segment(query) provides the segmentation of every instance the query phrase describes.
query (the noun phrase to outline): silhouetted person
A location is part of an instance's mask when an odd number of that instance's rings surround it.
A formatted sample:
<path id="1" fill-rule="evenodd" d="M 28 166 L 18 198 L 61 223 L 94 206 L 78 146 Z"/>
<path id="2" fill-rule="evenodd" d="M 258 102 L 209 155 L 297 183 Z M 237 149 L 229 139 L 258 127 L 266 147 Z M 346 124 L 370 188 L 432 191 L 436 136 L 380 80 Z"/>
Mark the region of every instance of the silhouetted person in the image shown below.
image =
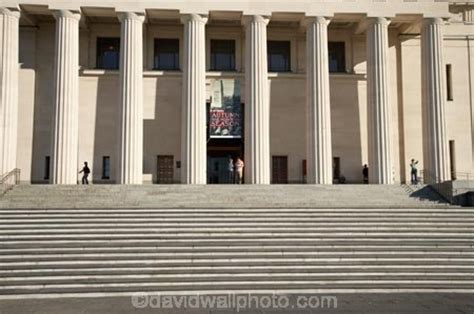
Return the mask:
<path id="1" fill-rule="evenodd" d="M 369 169 L 367 164 L 366 163 L 363 167 L 362 173 L 363 175 L 363 180 L 364 184 L 368 184 L 369 180 Z"/>
<path id="2" fill-rule="evenodd" d="M 417 167 L 418 161 L 414 160 L 416 159 L 411 159 L 410 168 L 411 166 L 411 182 L 412 184 L 416 184 L 418 183 L 417 172 Z"/>
<path id="3" fill-rule="evenodd" d="M 228 166 L 228 183 L 234 183 L 234 162 L 232 157 L 230 156 L 229 155 Z"/>
<path id="4" fill-rule="evenodd" d="M 83 173 L 82 182 L 82 184 L 88 184 L 88 175 L 90 174 L 90 170 L 87 162 L 84 162 L 84 166 L 80 172 L 78 173 Z"/>

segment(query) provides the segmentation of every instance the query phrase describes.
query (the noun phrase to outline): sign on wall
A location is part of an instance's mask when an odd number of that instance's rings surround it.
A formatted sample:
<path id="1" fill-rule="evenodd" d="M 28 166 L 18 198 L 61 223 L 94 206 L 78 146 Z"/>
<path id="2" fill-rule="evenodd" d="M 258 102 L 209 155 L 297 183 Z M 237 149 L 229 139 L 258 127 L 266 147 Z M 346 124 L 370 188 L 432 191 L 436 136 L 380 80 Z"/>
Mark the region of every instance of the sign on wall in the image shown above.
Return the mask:
<path id="1" fill-rule="evenodd" d="M 209 130 L 211 138 L 241 138 L 242 134 L 242 118 L 241 111 L 240 88 L 240 81 L 233 79 L 215 79 L 212 84 L 212 95 L 209 115 Z"/>

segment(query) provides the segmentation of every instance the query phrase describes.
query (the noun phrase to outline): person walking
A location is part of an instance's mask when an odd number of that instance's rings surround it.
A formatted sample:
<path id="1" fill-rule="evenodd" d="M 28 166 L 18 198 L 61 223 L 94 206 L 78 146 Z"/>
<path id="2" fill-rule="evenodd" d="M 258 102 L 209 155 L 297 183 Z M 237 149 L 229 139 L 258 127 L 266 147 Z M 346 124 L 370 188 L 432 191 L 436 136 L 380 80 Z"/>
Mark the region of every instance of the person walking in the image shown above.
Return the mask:
<path id="1" fill-rule="evenodd" d="M 84 162 L 84 166 L 80 172 L 78 173 L 83 173 L 82 182 L 82 184 L 89 184 L 88 179 L 88 175 L 90 174 L 90 170 L 87 162 Z"/>
<path id="2" fill-rule="evenodd" d="M 362 173 L 363 175 L 363 180 L 364 184 L 368 184 L 369 182 L 369 169 L 367 164 L 366 163 L 363 167 Z"/>
<path id="3" fill-rule="evenodd" d="M 417 169 L 417 165 L 419 161 L 415 160 L 416 159 L 411 159 L 410 167 L 411 169 L 411 184 L 415 184 L 414 185 L 418 184 Z"/>
<path id="4" fill-rule="evenodd" d="M 230 156 L 229 155 L 228 168 L 228 183 L 230 184 L 234 183 L 234 162 L 232 157 Z"/>
<path id="5" fill-rule="evenodd" d="M 244 164 L 243 160 L 239 157 L 238 157 L 234 165 L 235 171 L 235 179 L 237 184 L 242 184 L 243 172 Z"/>

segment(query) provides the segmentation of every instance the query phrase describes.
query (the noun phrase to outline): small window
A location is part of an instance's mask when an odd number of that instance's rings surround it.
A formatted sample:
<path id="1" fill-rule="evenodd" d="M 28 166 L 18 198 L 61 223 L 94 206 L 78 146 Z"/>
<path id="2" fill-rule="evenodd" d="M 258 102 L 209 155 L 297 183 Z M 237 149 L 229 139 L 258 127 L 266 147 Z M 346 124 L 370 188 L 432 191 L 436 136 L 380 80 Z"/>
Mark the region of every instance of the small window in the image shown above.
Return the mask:
<path id="1" fill-rule="evenodd" d="M 173 71 L 180 70 L 179 63 L 179 39 L 155 39 L 154 44 L 154 69 L 159 70 L 168 70 Z"/>
<path id="2" fill-rule="evenodd" d="M 50 156 L 46 156 L 45 158 L 44 173 L 44 180 L 49 180 L 50 178 Z"/>
<path id="3" fill-rule="evenodd" d="M 449 101 L 453 101 L 453 95 L 452 76 L 452 66 L 451 64 L 447 64 L 446 67 L 446 72 L 447 90 L 447 100 Z"/>
<path id="4" fill-rule="evenodd" d="M 454 140 L 449 140 L 449 148 L 450 164 L 451 180 L 453 181 L 457 179 L 456 171 L 456 167 L 455 142 Z"/>
<path id="5" fill-rule="evenodd" d="M 211 70 L 216 71 L 235 71 L 235 40 L 211 40 Z"/>
<path id="6" fill-rule="evenodd" d="M 97 63 L 96 65 L 97 69 L 115 70 L 119 69 L 120 55 L 120 38 L 114 38 L 98 37 L 97 40 Z"/>
<path id="7" fill-rule="evenodd" d="M 291 72 L 290 59 L 291 52 L 290 54 L 291 46 L 290 41 L 268 41 L 267 45 L 268 63 L 268 72 Z"/>
<path id="8" fill-rule="evenodd" d="M 108 156 L 103 156 L 102 163 L 102 179 L 110 179 L 110 157 Z"/>
<path id="9" fill-rule="evenodd" d="M 345 43 L 343 42 L 329 42 L 328 48 L 329 54 L 329 71 L 333 73 L 342 73 L 346 72 L 345 59 Z"/>

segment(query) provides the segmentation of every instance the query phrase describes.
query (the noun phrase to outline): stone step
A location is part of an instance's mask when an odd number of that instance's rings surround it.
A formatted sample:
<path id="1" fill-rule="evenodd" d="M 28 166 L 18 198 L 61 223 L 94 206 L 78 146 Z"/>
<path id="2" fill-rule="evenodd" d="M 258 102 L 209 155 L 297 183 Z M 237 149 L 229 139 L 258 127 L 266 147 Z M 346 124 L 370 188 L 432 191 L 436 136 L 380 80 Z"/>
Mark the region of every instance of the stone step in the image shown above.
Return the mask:
<path id="1" fill-rule="evenodd" d="M 18 277 L 2 277 L 4 281 L 0 282 L 0 291 L 10 288 L 11 286 L 52 285 L 96 284 L 127 283 L 167 283 L 211 281 L 218 282 L 229 282 L 245 280 L 252 281 L 278 281 L 282 280 L 291 281 L 299 280 L 306 281 L 335 280 L 333 281 L 346 280 L 371 280 L 375 281 L 384 280 L 388 281 L 392 280 L 397 281 L 405 280 L 412 281 L 453 281 L 470 283 L 474 283 L 474 274 L 468 274 L 464 272 L 443 272 L 437 273 L 415 272 L 399 272 L 395 273 L 387 272 L 359 272 L 311 273 L 306 272 L 298 273 L 268 273 L 262 272 L 257 274 L 253 273 L 221 273 L 217 274 L 213 273 L 169 274 L 153 274 L 109 275 L 95 275 L 91 276 L 83 275 L 54 276 Z"/>
<path id="2" fill-rule="evenodd" d="M 467 239 L 454 238 L 446 239 L 445 237 L 431 238 L 363 238 L 365 237 L 349 238 L 341 237 L 339 238 L 324 239 L 318 238 L 282 238 L 276 239 L 272 238 L 260 239 L 205 239 L 201 238 L 193 239 L 164 239 L 160 238 L 154 239 L 89 239 L 77 240 L 73 239 L 67 240 L 63 240 L 59 239 L 55 240 L 6 240 L 2 241 L 2 248 L 21 248 L 36 247 L 42 249 L 52 247 L 62 247 L 67 246 L 72 248 L 89 247 L 132 246 L 148 245 L 163 246 L 215 245 L 241 245 L 245 244 L 258 245 L 280 244 L 281 245 L 300 245 L 303 243 L 309 245 L 398 245 L 465 245 L 474 246 L 474 241 Z"/>
<path id="3" fill-rule="evenodd" d="M 416 265 L 372 265 L 366 264 L 362 266 L 357 264 L 351 265 L 313 265 L 309 264 L 295 265 L 276 265 L 247 265 L 201 266 L 197 265 L 179 266 L 159 266 L 145 267 L 147 266 L 134 267 L 130 265 L 119 267 L 112 265 L 105 267 L 79 267 L 83 265 L 77 267 L 31 268 L 0 270 L 0 277 L 10 277 L 14 276 L 23 277 L 54 276 L 83 275 L 93 276 L 98 275 L 168 274 L 192 274 L 249 273 L 279 273 L 283 274 L 288 273 L 334 273 L 338 274 L 351 273 L 358 273 L 383 272 L 393 274 L 410 272 L 422 274 L 442 273 L 446 273 L 450 272 L 455 273 L 472 274 L 474 270 L 474 265 L 428 265 L 424 264 Z"/>
<path id="4" fill-rule="evenodd" d="M 335 257 L 255 257 L 251 256 L 247 257 L 232 257 L 230 258 L 214 257 L 195 259 L 191 257 L 187 258 L 162 259 L 156 258 L 143 259 L 97 260 L 92 259 L 77 261 L 73 260 L 33 261 L 9 262 L 0 262 L 0 269 L 4 270 L 13 269 L 18 269 L 64 267 L 67 266 L 76 268 L 85 267 L 125 266 L 129 267 L 133 266 L 137 267 L 146 266 L 182 266 L 197 265 L 201 266 L 260 265 L 264 266 L 281 265 L 358 265 L 362 267 L 364 265 L 390 265 L 394 266 L 399 265 L 466 265 L 470 266 L 474 265 L 474 258 L 470 257 L 461 257 L 457 254 L 454 256 L 446 256 L 433 258 L 429 256 L 423 257 L 414 257 L 410 256 L 404 257 L 393 256 L 385 257 Z"/>
<path id="5" fill-rule="evenodd" d="M 18 219 L 4 220 L 7 224 L 1 224 L 13 229 L 22 226 L 33 226 L 40 228 L 47 226 L 61 226 L 74 228 L 74 226 L 102 226 L 105 228 L 109 226 L 136 226 L 141 224 L 145 227 L 150 226 L 173 226 L 186 228 L 188 226 L 210 226 L 221 225 L 224 229 L 226 225 L 231 224 L 235 226 L 283 226 L 286 224 L 297 226 L 368 226 L 378 225 L 381 226 L 437 226 L 471 226 L 474 221 L 474 219 L 460 218 L 394 218 L 390 219 L 366 218 L 336 218 L 306 219 L 300 218 L 294 219 L 290 218 L 248 219 L 213 219 L 185 218 L 181 219 L 155 218 L 112 218 L 68 219 L 64 218 L 54 219 Z M 360 220 L 365 220 L 365 222 L 360 222 Z"/>
<path id="6" fill-rule="evenodd" d="M 390 222 L 369 223 L 365 222 L 340 223 L 334 222 L 267 222 L 253 223 L 249 222 L 231 223 L 212 223 L 192 222 L 160 223 L 161 222 L 152 223 L 103 222 L 103 223 L 90 222 L 62 224 L 35 223 L 21 224 L 0 224 L 0 233 L 37 231 L 38 232 L 55 232 L 65 230 L 73 231 L 94 230 L 134 230 L 138 229 L 165 230 L 180 229 L 178 230 L 219 229 L 224 229 L 229 230 L 238 228 L 252 230 L 260 229 L 291 230 L 305 230 L 309 229 L 314 230 L 328 229 L 333 230 L 368 230 L 375 229 L 380 230 L 384 229 L 409 230 L 472 230 L 474 227 L 474 222 L 447 222 L 443 221 L 431 222 L 421 222 L 417 221 L 404 223 Z"/>
<path id="7" fill-rule="evenodd" d="M 222 213 L 228 213 L 232 214 L 241 213 L 329 213 L 357 213 L 361 214 L 366 213 L 429 213 L 464 213 L 469 214 L 474 212 L 474 208 L 466 208 L 448 207 L 431 209 L 414 207 L 410 208 L 359 208 L 355 209 L 350 207 L 342 208 L 277 208 L 270 207 L 256 208 L 223 208 L 219 209 L 213 208 L 185 208 L 181 209 L 173 208 L 116 208 L 96 209 L 86 208 L 88 209 L 66 207 L 58 209 L 46 209 L 33 207 L 28 209 L 11 208 L 5 209 L 0 209 L 0 213 L 15 213 L 19 214 L 24 213 L 97 213 L 157 213 L 174 214 L 201 213 L 205 214 Z"/>
<path id="8" fill-rule="evenodd" d="M 103 217 L 101 218 L 127 217 L 131 218 L 138 217 L 181 218 L 199 218 L 203 217 L 216 218 L 222 218 L 227 219 L 235 217 L 240 217 L 245 218 L 249 217 L 254 218 L 263 217 L 269 219 L 282 217 L 297 218 L 305 217 L 310 218 L 338 217 L 343 218 L 359 217 L 357 218 L 372 217 L 378 218 L 395 217 L 403 218 L 406 217 L 423 217 L 466 218 L 474 218 L 472 212 L 465 213 L 435 212 L 430 213 L 418 212 L 375 212 L 367 213 L 347 212 L 343 213 L 333 212 L 294 212 L 239 212 L 213 213 L 204 212 L 188 213 L 159 212 L 139 213 L 128 212 L 116 213 L 112 212 L 94 213 L 83 213 L 79 212 L 75 213 L 70 212 L 58 213 L 6 213 L 2 214 L 2 218 L 48 218 L 87 217 Z"/>
<path id="9" fill-rule="evenodd" d="M 324 252 L 328 251 L 333 252 L 353 252 L 360 251 L 367 252 L 402 251 L 409 252 L 413 251 L 417 252 L 473 252 L 474 244 L 454 245 L 450 244 L 422 245 L 354 245 L 350 244 L 342 245 L 293 245 L 289 246 L 281 245 L 270 245 L 250 245 L 244 246 L 240 245 L 228 246 L 223 246 L 217 245 L 213 246 L 205 245 L 183 246 L 126 246 L 104 247 L 81 247 L 77 248 L 71 247 L 64 247 L 42 248 L 39 251 L 37 247 L 23 248 L 9 248 L 11 249 L 0 248 L 0 255 L 20 254 L 25 256 L 30 255 L 53 254 L 59 253 L 64 254 L 106 253 L 132 253 L 155 252 L 185 252 L 189 253 L 204 252 L 307 252 Z"/>
<path id="10" fill-rule="evenodd" d="M 422 233 L 454 235 L 465 234 L 474 236 L 472 227 L 458 227 L 452 228 L 440 226 L 398 226 L 394 227 L 386 226 L 372 226 L 352 227 L 303 226 L 293 227 L 269 226 L 236 226 L 223 228 L 219 226 L 193 227 L 184 228 L 179 226 L 175 227 L 135 227 L 131 228 L 114 226 L 109 228 L 68 228 L 62 227 L 42 229 L 35 228 L 13 229 L 4 229 L 0 230 L 0 236 L 32 235 L 45 236 L 49 235 L 53 236 L 60 235 L 110 235 L 129 234 L 147 236 L 151 234 L 182 235 L 186 235 L 190 234 L 198 236 L 207 235 L 212 236 L 221 234 L 225 236 L 232 234 L 246 234 L 258 236 L 261 235 L 276 235 L 294 233 L 299 237 L 307 235 L 315 235 L 319 236 L 321 233 L 334 234 L 339 234 L 343 232 L 355 235 L 360 233 L 369 235 L 373 233 L 394 233 L 401 234 L 409 232 L 411 234 Z"/>
<path id="11" fill-rule="evenodd" d="M 152 291 L 199 291 L 203 292 L 208 291 L 253 291 L 257 290 L 264 291 L 272 291 L 284 289 L 286 290 L 313 291 L 317 289 L 324 289 L 328 291 L 335 289 L 349 289 L 353 290 L 362 289 L 385 289 L 393 291 L 408 289 L 412 289 L 418 291 L 424 291 L 424 289 L 432 291 L 447 291 L 451 292 L 455 291 L 459 292 L 464 290 L 468 292 L 472 292 L 473 280 L 458 280 L 454 279 L 442 280 L 412 280 L 408 279 L 394 280 L 357 280 L 332 279 L 328 280 L 272 280 L 262 281 L 258 280 L 220 281 L 212 281 L 149 283 L 136 282 L 100 284 L 60 284 L 13 286 L 0 287 L 1 293 L 4 297 L 9 294 L 30 294 L 39 293 L 43 294 L 88 293 L 101 292 L 119 292 Z"/>
<path id="12" fill-rule="evenodd" d="M 410 238 L 414 237 L 421 239 L 441 238 L 456 239 L 474 240 L 474 234 L 471 230 L 455 232 L 449 230 L 445 232 L 437 231 L 426 232 L 413 230 L 406 231 L 398 230 L 392 230 L 382 231 L 378 230 L 368 231 L 355 231 L 313 232 L 311 229 L 303 233 L 300 231 L 290 232 L 278 231 L 243 231 L 241 232 L 221 229 L 204 231 L 182 230 L 177 229 L 168 232 L 164 232 L 157 230 L 152 230 L 148 233 L 143 233 L 126 231 L 122 233 L 106 231 L 101 231 L 94 229 L 84 233 L 62 232 L 58 232 L 50 234 L 35 233 L 27 234 L 2 234 L 3 241 L 22 240 L 32 240 L 87 239 L 93 240 L 94 239 L 203 239 L 252 239 L 279 238 L 283 239 L 287 238 L 300 239 L 323 239 L 354 238 L 361 237 L 366 239 L 405 238 Z"/>
<path id="13" fill-rule="evenodd" d="M 25 255 L 0 255 L 0 266 L 15 262 L 22 263 L 26 258 L 29 262 L 52 261 L 56 261 L 60 262 L 67 261 L 75 261 L 79 263 L 83 261 L 102 261 L 111 260 L 118 261 L 136 259 L 136 258 L 169 260 L 178 259 L 189 259 L 193 261 L 207 259 L 226 259 L 230 260 L 242 258 L 299 258 L 303 257 L 308 258 L 318 258 L 322 259 L 329 258 L 349 259 L 366 258 L 381 259 L 394 257 L 404 259 L 409 259 L 428 258 L 434 261 L 440 258 L 452 257 L 452 252 L 427 251 L 421 252 L 409 252 L 401 250 L 402 251 L 380 251 L 376 252 L 370 251 L 366 252 L 362 251 L 348 252 L 332 252 L 328 251 L 318 252 L 310 252 L 306 251 L 300 252 L 205 252 L 197 253 L 193 252 L 189 253 L 164 252 L 146 253 L 100 253 L 78 254 L 47 254 Z M 474 252 L 456 252 L 456 258 L 474 260 Z"/>

